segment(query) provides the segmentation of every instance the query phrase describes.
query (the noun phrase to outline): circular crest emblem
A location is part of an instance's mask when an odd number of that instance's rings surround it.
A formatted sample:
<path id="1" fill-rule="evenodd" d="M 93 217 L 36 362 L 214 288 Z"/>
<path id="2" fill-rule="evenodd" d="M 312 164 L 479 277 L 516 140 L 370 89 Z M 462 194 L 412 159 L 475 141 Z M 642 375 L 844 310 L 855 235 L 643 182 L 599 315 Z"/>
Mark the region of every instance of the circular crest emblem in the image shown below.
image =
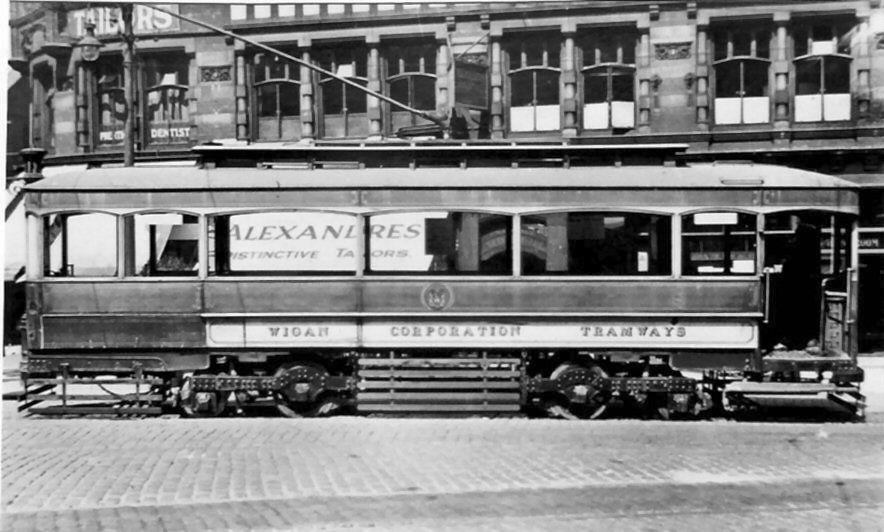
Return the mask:
<path id="1" fill-rule="evenodd" d="M 430 310 L 442 310 L 451 306 L 454 300 L 453 294 L 449 287 L 441 283 L 434 283 L 427 286 L 423 289 L 421 297 L 423 305 Z"/>

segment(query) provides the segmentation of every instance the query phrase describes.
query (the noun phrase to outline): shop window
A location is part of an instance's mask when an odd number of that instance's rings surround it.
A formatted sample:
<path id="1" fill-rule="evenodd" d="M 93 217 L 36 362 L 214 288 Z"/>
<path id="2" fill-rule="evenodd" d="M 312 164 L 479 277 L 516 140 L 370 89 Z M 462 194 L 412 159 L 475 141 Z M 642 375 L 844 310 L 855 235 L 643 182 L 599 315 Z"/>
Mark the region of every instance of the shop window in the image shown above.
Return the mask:
<path id="1" fill-rule="evenodd" d="M 197 216 L 175 213 L 159 213 L 129 216 L 123 219 L 123 228 L 127 245 L 125 252 L 126 275 L 143 276 L 182 276 L 197 275 L 198 269 L 199 224 Z"/>
<path id="2" fill-rule="evenodd" d="M 385 64 L 387 94 L 394 99 L 416 109 L 431 112 L 435 110 L 436 104 L 435 92 L 436 78 L 435 74 L 436 46 L 433 40 L 425 43 L 414 43 L 389 45 L 384 47 L 383 52 Z M 395 132 L 402 127 L 427 124 L 431 122 L 387 104 L 389 115 L 390 132 Z"/>
<path id="3" fill-rule="evenodd" d="M 96 110 L 97 117 L 92 123 L 97 123 L 98 127 L 94 133 L 97 137 L 97 146 L 101 147 L 122 146 L 125 136 L 126 107 L 123 80 L 122 60 L 119 55 L 113 56 L 101 56 L 96 63 L 95 68 L 96 94 L 98 104 Z"/>
<path id="4" fill-rule="evenodd" d="M 216 275 L 297 275 L 312 274 L 331 275 L 354 274 L 359 258 L 357 237 L 362 233 L 356 226 L 356 216 L 337 213 L 288 211 L 248 213 L 212 217 L 209 224 L 209 272 Z"/>
<path id="5" fill-rule="evenodd" d="M 190 139 L 190 126 L 188 90 L 190 58 L 184 53 L 167 53 L 160 55 L 147 55 L 142 60 L 142 78 L 144 97 L 146 138 L 148 144 L 173 144 L 188 143 Z"/>
<path id="6" fill-rule="evenodd" d="M 682 259 L 684 275 L 753 275 L 756 271 L 756 248 L 757 236 L 756 215 L 736 212 L 705 212 L 682 216 L 682 245 L 683 255 Z"/>
<path id="7" fill-rule="evenodd" d="M 591 275 L 669 275 L 671 268 L 670 252 L 671 246 L 671 224 L 669 216 L 618 212 L 573 212 L 523 216 L 521 225 L 522 273 L 526 275 L 550 274 Z"/>
<path id="8" fill-rule="evenodd" d="M 470 212 L 413 212 L 376 215 L 370 218 L 368 254 L 368 269 L 374 273 L 485 274 L 507 275 L 511 273 L 511 220 L 509 216 Z"/>
<path id="9" fill-rule="evenodd" d="M 44 217 L 44 275 L 56 277 L 114 277 L 117 271 L 117 218 L 112 215 L 100 213 L 80 213 L 76 214 L 57 214 Z"/>
<path id="10" fill-rule="evenodd" d="M 794 48 L 795 84 L 794 121 L 799 122 L 840 121 L 851 119 L 850 73 L 851 69 L 850 42 L 852 25 L 850 21 L 842 19 L 830 23 L 806 25 L 796 29 L 793 36 Z"/>
<path id="11" fill-rule="evenodd" d="M 560 129 L 560 67 L 561 43 L 559 34 L 537 34 L 519 38 L 513 38 L 505 48 L 508 59 L 509 101 L 509 124 L 511 132 L 552 131 Z"/>
<path id="12" fill-rule="evenodd" d="M 583 128 L 588 130 L 616 128 L 630 129 L 634 127 L 635 121 L 635 56 L 636 40 L 632 31 L 620 30 L 616 32 L 595 32 L 580 39 L 579 44 L 582 67 L 583 119 Z"/>
<path id="13" fill-rule="evenodd" d="M 364 137 L 368 135 L 367 94 L 334 78 L 320 76 L 320 97 L 322 116 L 322 135 L 327 138 Z M 367 50 L 363 47 L 347 47 L 340 45 L 332 48 L 316 49 L 315 54 L 318 66 L 361 85 L 367 86 Z"/>
<path id="14" fill-rule="evenodd" d="M 253 61 L 253 87 L 254 103 L 253 114 L 258 118 L 254 121 L 257 125 L 256 140 L 297 140 L 301 138 L 300 110 L 300 67 L 296 64 L 269 53 L 255 54 Z"/>
<path id="15" fill-rule="evenodd" d="M 770 67 L 770 42 L 772 34 L 769 30 L 731 29 L 722 28 L 716 31 L 713 38 L 715 81 L 714 122 L 719 125 L 768 123 L 770 119 L 769 73 Z"/>

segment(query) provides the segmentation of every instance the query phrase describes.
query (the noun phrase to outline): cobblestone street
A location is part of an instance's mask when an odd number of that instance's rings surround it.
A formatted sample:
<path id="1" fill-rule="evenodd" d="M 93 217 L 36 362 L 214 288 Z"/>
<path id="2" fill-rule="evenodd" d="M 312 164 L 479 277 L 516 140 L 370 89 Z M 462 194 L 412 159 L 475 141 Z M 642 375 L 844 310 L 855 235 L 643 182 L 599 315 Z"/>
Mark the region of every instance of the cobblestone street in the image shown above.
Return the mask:
<path id="1" fill-rule="evenodd" d="M 182 419 L 104 420 L 18 418 L 13 403 L 5 401 L 3 435 L 3 530 L 186 529 L 439 529 L 637 529 L 784 529 L 880 530 L 884 521 L 884 424 L 877 420 L 865 424 L 694 422 L 619 420 L 579 422 L 520 419 L 410 419 L 345 417 L 308 420 L 272 418 L 194 420 Z"/>

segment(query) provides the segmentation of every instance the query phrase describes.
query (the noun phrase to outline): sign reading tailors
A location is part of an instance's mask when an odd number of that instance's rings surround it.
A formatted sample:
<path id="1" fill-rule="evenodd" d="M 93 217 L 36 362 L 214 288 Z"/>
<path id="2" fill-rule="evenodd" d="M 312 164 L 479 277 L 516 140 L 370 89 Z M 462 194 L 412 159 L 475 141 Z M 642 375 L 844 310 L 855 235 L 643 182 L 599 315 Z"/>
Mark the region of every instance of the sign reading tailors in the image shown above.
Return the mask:
<path id="1" fill-rule="evenodd" d="M 85 24 L 89 21 L 95 24 L 95 36 L 107 36 L 119 34 L 121 30 L 122 17 L 119 7 L 101 6 L 69 11 L 67 15 L 68 28 L 77 36 L 85 35 Z M 162 12 L 145 5 L 133 5 L 133 30 L 135 34 L 146 34 L 162 32 L 176 31 L 180 28 L 178 18 Z M 157 4 L 157 7 L 176 13 L 178 12 L 178 4 Z"/>
<path id="2" fill-rule="evenodd" d="M 591 319 L 562 322 L 515 322 L 484 320 L 463 321 L 385 320 L 367 320 L 361 324 L 353 321 L 309 321 L 294 319 L 247 319 L 230 320 L 208 323 L 209 345 L 218 346 L 269 347 L 278 346 L 341 346 L 382 348 L 391 347 L 506 347 L 643 348 L 754 349 L 758 343 L 757 327 L 750 321 L 672 320 L 648 319 Z"/>

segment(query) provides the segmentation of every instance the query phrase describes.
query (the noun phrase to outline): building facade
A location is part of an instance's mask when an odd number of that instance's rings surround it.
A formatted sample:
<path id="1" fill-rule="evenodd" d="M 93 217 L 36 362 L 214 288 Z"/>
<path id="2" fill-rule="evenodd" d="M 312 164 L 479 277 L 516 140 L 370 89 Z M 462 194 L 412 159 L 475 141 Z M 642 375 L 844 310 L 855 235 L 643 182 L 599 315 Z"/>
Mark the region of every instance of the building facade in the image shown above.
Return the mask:
<path id="1" fill-rule="evenodd" d="M 684 161 L 745 160 L 808 168 L 852 179 L 864 185 L 862 286 L 865 293 L 862 312 L 865 347 L 884 345 L 884 233 L 875 229 L 884 227 L 884 8 L 879 0 L 801 1 L 574 1 L 567 2 L 363 4 L 172 4 L 159 7 L 220 26 L 283 51 L 420 110 L 459 120 L 464 140 L 477 142 L 682 143 L 689 147 L 677 156 Z M 190 146 L 208 141 L 263 142 L 386 142 L 431 123 L 371 97 L 335 79 L 149 7 L 134 8 L 137 159 L 188 158 Z M 118 9 L 59 3 L 13 4 L 11 66 L 27 79 L 29 94 L 29 145 L 47 150 L 46 165 L 74 164 L 96 159 L 121 160 L 125 113 L 122 54 Z M 74 47 L 89 20 L 105 45 L 97 62 L 83 62 Z"/>

